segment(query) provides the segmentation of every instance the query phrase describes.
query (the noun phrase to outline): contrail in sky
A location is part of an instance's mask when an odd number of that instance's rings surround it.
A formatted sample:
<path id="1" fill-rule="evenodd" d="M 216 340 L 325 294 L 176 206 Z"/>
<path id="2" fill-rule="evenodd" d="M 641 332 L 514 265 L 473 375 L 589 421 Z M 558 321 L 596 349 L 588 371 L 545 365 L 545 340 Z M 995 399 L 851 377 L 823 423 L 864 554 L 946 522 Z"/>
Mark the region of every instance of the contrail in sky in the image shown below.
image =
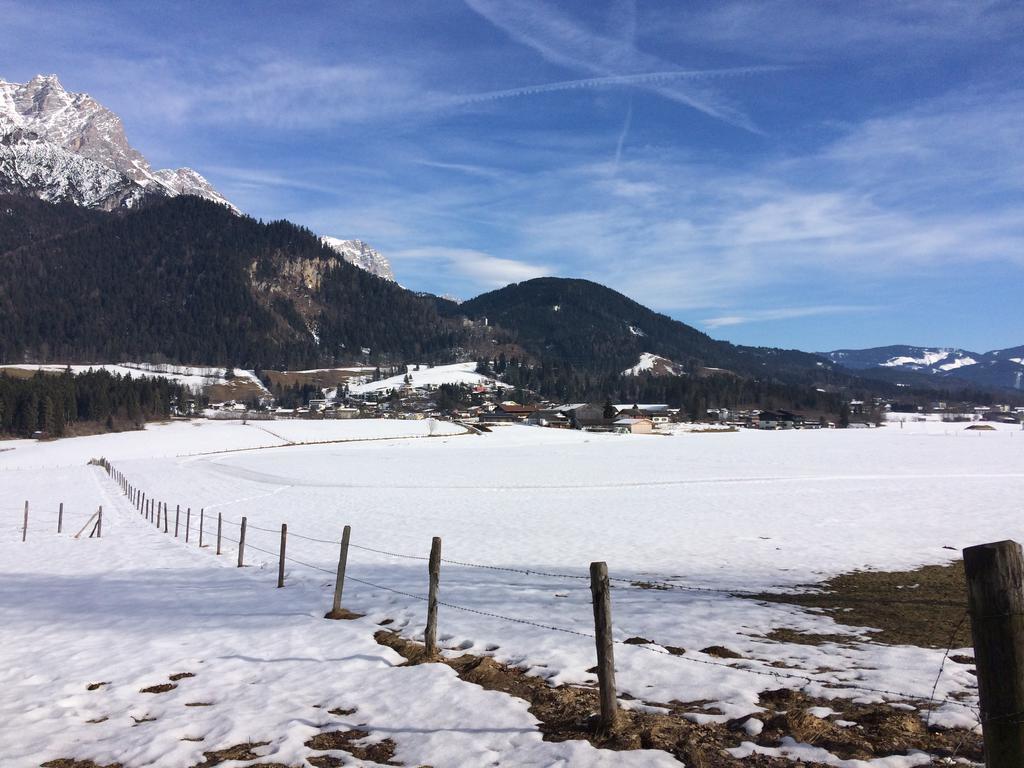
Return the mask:
<path id="1" fill-rule="evenodd" d="M 698 80 L 765 73 L 788 69 L 782 66 L 752 66 L 720 69 L 688 70 L 675 70 L 624 75 L 616 75 L 555 82 L 451 97 L 451 104 L 468 104 L 531 96 L 555 92 L 625 86 L 645 86 L 664 83 L 676 80 Z"/>

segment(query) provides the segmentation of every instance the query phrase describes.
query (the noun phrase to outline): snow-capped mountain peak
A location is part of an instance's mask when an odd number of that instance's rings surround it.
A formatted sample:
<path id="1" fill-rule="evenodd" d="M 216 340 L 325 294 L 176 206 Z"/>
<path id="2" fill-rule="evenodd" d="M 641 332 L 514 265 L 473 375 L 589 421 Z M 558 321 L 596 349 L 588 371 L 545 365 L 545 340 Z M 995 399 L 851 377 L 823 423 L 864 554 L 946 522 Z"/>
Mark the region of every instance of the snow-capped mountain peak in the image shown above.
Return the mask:
<path id="1" fill-rule="evenodd" d="M 385 256 L 361 240 L 353 239 L 342 239 L 323 235 L 321 239 L 323 243 L 339 254 L 348 262 L 377 276 L 395 283 L 395 278 L 390 264 Z"/>
<path id="2" fill-rule="evenodd" d="M 144 156 L 129 144 L 120 118 L 89 95 L 66 91 L 56 75 L 37 75 L 25 84 L 13 83 L 0 79 L 0 192 L 28 194 L 50 201 L 65 201 L 88 207 L 107 209 L 132 206 L 147 194 L 172 196 L 187 194 L 202 196 L 233 208 L 201 175 L 190 169 L 153 170 Z"/>

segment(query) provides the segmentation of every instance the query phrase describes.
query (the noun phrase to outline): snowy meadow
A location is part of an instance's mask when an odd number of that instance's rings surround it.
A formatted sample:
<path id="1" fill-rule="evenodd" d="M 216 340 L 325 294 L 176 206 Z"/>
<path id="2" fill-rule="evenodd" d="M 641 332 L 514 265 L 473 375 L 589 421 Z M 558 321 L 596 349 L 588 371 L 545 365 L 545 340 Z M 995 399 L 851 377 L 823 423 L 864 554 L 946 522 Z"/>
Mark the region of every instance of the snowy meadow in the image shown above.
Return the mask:
<path id="1" fill-rule="evenodd" d="M 1024 490 L 1024 433 L 1008 428 L 983 433 L 934 422 L 872 429 L 629 436 L 510 426 L 475 435 L 451 424 L 375 421 L 178 422 L 129 433 L 60 440 L 0 442 L 0 648 L 0 719 L 10 726 L 0 745 L 0 765 L 31 766 L 64 756 L 129 766 L 196 766 L 206 752 L 252 741 L 257 756 L 281 765 L 302 765 L 311 752 L 305 743 L 330 723 L 367 732 L 366 743 L 393 741 L 395 760 L 408 765 L 679 765 L 665 751 L 602 751 L 584 741 L 544 742 L 525 701 L 462 681 L 445 665 L 404 666 L 401 656 L 373 640 L 381 625 L 422 641 L 430 538 L 443 538 L 439 638 L 446 655 L 482 654 L 558 685 L 596 683 L 588 564 L 606 560 L 611 577 L 617 677 L 622 707 L 659 711 L 670 702 L 696 702 L 690 719 L 712 723 L 747 717 L 746 733 L 758 734 L 759 694 L 785 686 L 824 699 L 883 702 L 938 699 L 931 723 L 947 727 L 975 727 L 976 684 L 968 666 L 944 660 L 945 649 L 871 643 L 871 627 L 843 626 L 831 616 L 753 597 L 761 592 L 792 592 L 853 569 L 901 570 L 953 561 L 964 546 L 1024 535 L 1018 507 Z M 103 457 L 152 498 L 191 516 L 189 542 L 145 521 L 108 474 L 88 460 Z M 733 755 L 767 754 L 835 765 L 899 767 L 931 763 L 923 752 L 854 762 L 792 739 L 771 749 L 745 742 Z M 327 622 L 341 530 L 353 527 L 343 605 L 364 618 Z M 778 629 L 850 639 L 817 644 L 791 643 L 770 637 Z M 285 589 L 275 589 L 281 522 L 289 531 Z M 100 504 L 104 508 L 103 538 L 73 537 Z M 246 568 L 234 567 L 241 517 L 247 517 Z M 217 515 L 223 520 L 223 555 L 214 553 Z M 26 542 L 21 542 L 24 501 L 31 505 Z M 58 504 L 64 503 L 64 533 L 56 534 Z M 206 547 L 198 548 L 200 509 Z M 351 753 L 325 752 L 354 765 Z"/>

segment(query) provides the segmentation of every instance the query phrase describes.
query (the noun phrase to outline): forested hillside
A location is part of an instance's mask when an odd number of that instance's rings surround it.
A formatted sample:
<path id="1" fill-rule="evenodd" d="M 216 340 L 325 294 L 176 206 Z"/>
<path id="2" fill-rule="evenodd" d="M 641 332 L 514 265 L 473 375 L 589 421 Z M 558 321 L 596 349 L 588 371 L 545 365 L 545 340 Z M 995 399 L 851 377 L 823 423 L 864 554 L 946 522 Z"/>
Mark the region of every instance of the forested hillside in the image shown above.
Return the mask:
<path id="1" fill-rule="evenodd" d="M 0 207 L 15 211 L 0 220 L 0 243 L 10 244 L 0 257 L 0 362 L 39 361 L 106 361 L 129 358 L 287 368 L 354 359 L 361 355 L 414 355 L 438 353 L 456 346 L 458 340 L 431 302 L 348 264 L 307 230 L 286 222 L 261 223 L 199 198 L 184 196 L 157 202 L 128 214 L 99 214 L 77 208 L 36 203 L 21 207 L 7 198 Z"/>

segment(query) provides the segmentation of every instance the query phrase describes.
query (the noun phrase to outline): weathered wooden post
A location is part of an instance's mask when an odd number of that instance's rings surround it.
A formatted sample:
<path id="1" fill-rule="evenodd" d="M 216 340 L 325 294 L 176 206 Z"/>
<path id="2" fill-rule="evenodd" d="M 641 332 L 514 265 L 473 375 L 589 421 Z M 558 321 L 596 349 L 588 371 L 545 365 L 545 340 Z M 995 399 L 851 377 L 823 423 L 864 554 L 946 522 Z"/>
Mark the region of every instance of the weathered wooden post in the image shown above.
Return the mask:
<path id="1" fill-rule="evenodd" d="M 169 532 L 169 512 L 167 504 L 166 505 L 166 501 L 163 506 L 164 508 L 164 532 L 165 534 Z"/>
<path id="2" fill-rule="evenodd" d="M 62 533 L 63 516 L 64 506 L 63 502 L 59 503 L 58 522 L 57 530 L 58 534 Z"/>
<path id="3" fill-rule="evenodd" d="M 221 546 L 222 524 L 222 514 L 218 513 L 217 531 L 217 535 L 216 554 L 219 556 L 221 553 Z"/>
<path id="4" fill-rule="evenodd" d="M 204 522 L 204 516 L 205 508 L 201 508 L 200 516 L 199 539 L 199 543 L 198 541 L 199 548 L 203 548 Z"/>
<path id="5" fill-rule="evenodd" d="M 441 538 L 433 536 L 428 565 L 429 583 L 427 621 L 424 637 L 425 651 L 428 658 L 434 658 L 437 654 L 437 647 L 436 642 L 440 561 L 441 559 Z"/>
<path id="6" fill-rule="evenodd" d="M 155 518 L 155 525 L 158 529 L 160 528 L 161 514 L 161 509 L 162 505 L 161 501 L 156 503 Z"/>
<path id="7" fill-rule="evenodd" d="M 244 552 L 246 528 L 247 524 L 247 519 L 244 515 L 241 522 L 239 542 L 238 555 L 238 562 L 237 567 L 243 567 Z"/>
<path id="8" fill-rule="evenodd" d="M 180 510 L 180 505 L 176 505 L 176 509 L 175 528 L 174 534 L 175 538 L 178 538 L 179 534 Z"/>
<path id="9" fill-rule="evenodd" d="M 28 520 L 29 514 L 29 503 L 26 499 L 24 506 L 23 532 L 22 541 L 25 542 L 27 535 Z"/>
<path id="10" fill-rule="evenodd" d="M 277 588 L 283 588 L 284 582 L 287 530 L 287 524 L 282 523 L 281 528 L 280 548 L 279 559 L 278 579 Z"/>
<path id="11" fill-rule="evenodd" d="M 186 521 L 185 542 L 188 544 L 190 536 L 190 518 L 191 510 L 188 506 L 186 516 Z"/>
<path id="12" fill-rule="evenodd" d="M 96 529 L 97 538 L 101 538 L 102 536 L 103 507 L 99 505 L 98 512 L 98 516 L 97 520 Z"/>
<path id="13" fill-rule="evenodd" d="M 966 548 L 963 553 L 980 701 L 986 768 L 1018 768 L 1024 765 L 1024 727 L 1022 723 L 1024 708 L 1024 558 L 1020 544 L 1014 541 L 1003 541 Z"/>
<path id="14" fill-rule="evenodd" d="M 610 591 L 607 566 L 606 562 L 592 562 L 590 566 L 591 585 L 595 626 L 595 631 L 600 702 L 600 728 L 605 731 L 610 731 L 615 727 L 618 713 L 615 678 Z"/>
<path id="15" fill-rule="evenodd" d="M 347 524 L 343 530 L 343 534 L 340 547 L 339 556 L 332 608 L 325 616 L 325 618 L 334 619 L 350 618 L 352 614 L 342 610 L 341 606 L 350 537 L 351 527 Z"/>

